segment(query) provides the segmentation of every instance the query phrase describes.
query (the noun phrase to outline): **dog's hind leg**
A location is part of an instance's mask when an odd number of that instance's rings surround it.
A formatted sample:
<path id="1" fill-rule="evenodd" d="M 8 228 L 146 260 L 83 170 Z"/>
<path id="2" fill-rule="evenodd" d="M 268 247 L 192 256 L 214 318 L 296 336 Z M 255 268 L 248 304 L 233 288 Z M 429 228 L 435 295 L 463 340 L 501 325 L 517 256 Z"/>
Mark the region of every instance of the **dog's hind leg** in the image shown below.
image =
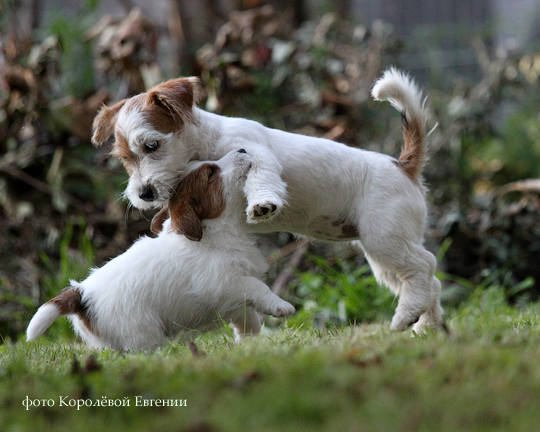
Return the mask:
<path id="1" fill-rule="evenodd" d="M 420 319 L 421 315 L 429 311 L 430 312 L 421 322 L 437 321 L 441 311 L 435 307 L 439 305 L 440 284 L 436 284 L 434 274 L 436 263 L 436 258 L 420 244 L 404 239 L 400 236 L 391 235 L 384 238 L 379 238 L 367 243 L 363 240 L 362 245 L 376 278 L 390 288 L 395 294 L 399 296 L 398 305 L 391 323 L 391 330 L 403 330 Z"/>
<path id="2" fill-rule="evenodd" d="M 441 282 L 434 276 L 432 280 L 432 289 L 435 294 L 435 298 L 431 307 L 426 312 L 422 314 L 417 322 L 413 326 L 413 331 L 418 334 L 425 333 L 425 330 L 429 328 L 434 329 L 444 328 L 443 314 L 443 310 L 440 303 Z"/>
<path id="3" fill-rule="evenodd" d="M 418 334 L 424 334 L 427 328 L 435 329 L 439 329 L 443 327 L 443 310 L 440 304 L 440 300 L 441 282 L 433 275 L 432 282 L 432 292 L 435 294 L 433 302 L 431 307 L 426 310 L 414 324 L 412 328 L 413 331 Z M 397 274 L 386 269 L 381 266 L 370 257 L 366 255 L 368 262 L 377 281 L 391 290 L 396 296 L 400 295 L 401 288 L 403 283 L 399 278 Z"/>
<path id="4" fill-rule="evenodd" d="M 373 274 L 378 283 L 385 286 L 397 296 L 399 296 L 400 290 L 402 283 L 397 274 L 385 268 L 376 261 L 364 251 L 364 254 L 369 264 Z"/>

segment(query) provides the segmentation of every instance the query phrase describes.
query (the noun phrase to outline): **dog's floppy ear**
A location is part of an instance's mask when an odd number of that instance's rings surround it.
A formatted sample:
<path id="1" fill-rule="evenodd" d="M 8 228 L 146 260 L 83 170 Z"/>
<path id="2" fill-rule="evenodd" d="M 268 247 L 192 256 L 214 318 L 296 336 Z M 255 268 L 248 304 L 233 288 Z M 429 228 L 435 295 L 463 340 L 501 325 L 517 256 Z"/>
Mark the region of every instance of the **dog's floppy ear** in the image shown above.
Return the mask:
<path id="1" fill-rule="evenodd" d="M 97 147 L 101 146 L 113 133 L 117 117 L 119 111 L 125 103 L 127 99 L 123 99 L 112 106 L 103 105 L 102 107 L 94 119 L 93 124 L 93 128 L 92 143 Z"/>
<path id="2" fill-rule="evenodd" d="M 171 214 L 171 225 L 176 233 L 185 235 L 189 240 L 196 241 L 200 241 L 202 237 L 202 222 L 193 208 L 190 203 L 186 203 L 177 201 L 177 202 L 169 207 L 165 207 L 155 214 L 151 222 L 151 232 L 157 235 L 162 231 L 164 222 Z"/>
<path id="3" fill-rule="evenodd" d="M 189 203 L 183 202 L 170 209 L 171 215 L 171 224 L 176 233 L 182 234 L 191 241 L 200 241 L 203 233 L 202 226 L 202 222 L 192 205 Z"/>
<path id="4" fill-rule="evenodd" d="M 190 172 L 180 183 L 177 188 L 175 195 L 169 200 L 169 209 L 172 227 L 177 233 L 185 235 L 189 239 L 195 241 L 200 241 L 203 233 L 202 222 L 205 219 L 211 219 L 219 217 L 225 208 L 225 204 L 223 190 L 223 184 L 220 174 L 219 176 L 220 169 L 216 164 L 210 163 L 206 163 L 194 171 Z"/>
<path id="5" fill-rule="evenodd" d="M 185 121 L 193 121 L 193 105 L 197 102 L 197 98 L 199 91 L 199 79 L 195 77 L 190 77 L 186 78 L 179 78 L 170 80 L 153 87 L 148 93 L 146 102 L 150 105 L 154 105 L 164 110 L 172 118 L 174 122 L 180 125 Z"/>
<path id="6" fill-rule="evenodd" d="M 160 210 L 160 211 L 156 213 L 152 219 L 151 224 L 151 228 L 150 228 L 152 233 L 157 235 L 158 234 L 162 231 L 164 222 L 169 216 L 169 207 L 165 207 Z"/>

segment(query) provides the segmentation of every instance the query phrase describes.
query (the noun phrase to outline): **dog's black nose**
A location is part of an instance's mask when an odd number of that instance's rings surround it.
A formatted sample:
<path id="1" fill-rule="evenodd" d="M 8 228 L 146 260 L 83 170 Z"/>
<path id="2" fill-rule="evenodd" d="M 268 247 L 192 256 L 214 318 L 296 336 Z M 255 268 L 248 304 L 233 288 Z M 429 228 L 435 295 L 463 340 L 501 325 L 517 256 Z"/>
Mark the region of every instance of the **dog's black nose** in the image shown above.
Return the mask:
<path id="1" fill-rule="evenodd" d="M 156 196 L 155 189 L 150 185 L 146 185 L 141 188 L 139 195 L 139 198 L 145 201 L 150 202 L 154 200 Z"/>
<path id="2" fill-rule="evenodd" d="M 246 153 L 248 152 L 244 149 L 240 149 L 239 148 L 238 153 Z"/>

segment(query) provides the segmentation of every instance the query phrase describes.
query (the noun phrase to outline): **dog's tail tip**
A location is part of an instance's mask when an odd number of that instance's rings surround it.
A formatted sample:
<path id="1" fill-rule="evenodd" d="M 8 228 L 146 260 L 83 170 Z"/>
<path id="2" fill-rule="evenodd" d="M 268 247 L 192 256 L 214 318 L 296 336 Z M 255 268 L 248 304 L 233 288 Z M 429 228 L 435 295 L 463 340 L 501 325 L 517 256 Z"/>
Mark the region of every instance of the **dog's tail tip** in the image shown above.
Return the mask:
<path id="1" fill-rule="evenodd" d="M 44 333 L 61 314 L 60 310 L 56 304 L 49 302 L 42 305 L 35 314 L 28 325 L 26 332 L 26 341 L 33 341 Z"/>
<path id="2" fill-rule="evenodd" d="M 386 100 L 389 96 L 389 86 L 393 85 L 397 81 L 402 81 L 404 74 L 396 68 L 392 66 L 385 70 L 383 74 L 375 83 L 372 89 L 371 93 L 373 98 L 378 101 L 382 101 Z"/>
<path id="3" fill-rule="evenodd" d="M 387 101 L 400 112 L 405 114 L 409 121 L 411 116 L 417 118 L 424 117 L 424 103 L 422 99 L 422 93 L 412 78 L 407 74 L 393 67 L 389 67 L 375 83 L 372 89 L 371 95 L 377 101 Z"/>
<path id="4" fill-rule="evenodd" d="M 76 281 L 71 281 L 71 285 L 61 291 L 58 295 L 41 306 L 32 318 L 27 328 L 26 335 L 27 341 L 31 341 L 43 334 L 60 315 L 75 314 L 84 310 L 81 298 L 81 289 L 79 285 Z"/>

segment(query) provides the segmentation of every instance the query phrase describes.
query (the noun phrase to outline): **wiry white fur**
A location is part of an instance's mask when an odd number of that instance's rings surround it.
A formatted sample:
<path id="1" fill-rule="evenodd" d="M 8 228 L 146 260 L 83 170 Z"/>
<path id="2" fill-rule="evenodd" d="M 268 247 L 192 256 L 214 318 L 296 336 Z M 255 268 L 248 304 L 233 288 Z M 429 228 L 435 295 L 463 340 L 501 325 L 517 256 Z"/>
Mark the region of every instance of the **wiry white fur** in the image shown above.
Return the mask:
<path id="1" fill-rule="evenodd" d="M 48 303 L 41 306 L 31 320 L 27 328 L 26 337 L 27 341 L 31 341 L 42 335 L 50 326 L 60 315 L 59 309 L 53 304 Z"/>
<path id="2" fill-rule="evenodd" d="M 265 127 L 259 123 L 241 118 L 231 118 L 207 112 L 194 106 L 193 111 L 194 122 L 186 122 L 182 131 L 153 156 L 160 166 L 154 165 L 157 174 L 167 170 L 171 177 L 184 172 L 190 160 L 218 159 L 233 149 L 244 148 L 254 157 L 253 168 L 247 178 L 244 190 L 247 201 L 247 220 L 254 232 L 290 231 L 325 240 L 343 241 L 356 239 L 364 251 L 376 277 L 400 297 L 390 328 L 403 329 L 423 315 L 415 329 L 424 326 L 437 326 L 442 322 L 439 302 L 440 282 L 434 277 L 435 257 L 422 247 L 426 216 L 426 206 L 422 187 L 407 176 L 392 157 L 378 153 L 353 148 L 329 140 L 290 133 Z M 388 99 L 396 108 L 424 122 L 421 94 L 414 83 L 404 74 L 391 68 L 377 83 L 373 91 L 374 98 Z M 122 114 L 122 108 L 116 127 L 127 129 L 135 122 L 128 119 L 136 113 Z M 140 204 L 136 195 L 128 190 L 126 195 L 136 207 Z M 157 197 L 156 203 L 168 199 L 166 195 Z M 142 185 L 136 184 L 133 191 Z"/>
<path id="3" fill-rule="evenodd" d="M 143 237 L 133 244 L 129 249 L 100 268 L 94 269 L 83 282 L 71 281 L 71 286 L 78 288 L 93 327 L 91 333 L 76 315 L 69 315 L 75 330 L 85 342 L 94 347 L 127 350 L 153 349 L 180 332 L 189 335 L 217 327 L 231 320 L 240 334 L 258 333 L 260 326 L 258 312 L 278 316 L 284 316 L 294 312 L 294 307 L 274 294 L 260 279 L 267 269 L 266 261 L 257 248 L 253 237 L 247 233 L 241 212 L 243 179 L 252 161 L 247 154 L 234 152 L 216 162 L 220 167 L 226 195 L 226 209 L 219 218 L 204 221 L 204 233 L 201 242 L 194 242 L 170 231 L 170 219 L 165 222 L 163 230 L 157 238 Z M 39 309 L 28 327 L 29 341 L 44 332 L 59 314 L 55 307 L 46 304 Z"/>

